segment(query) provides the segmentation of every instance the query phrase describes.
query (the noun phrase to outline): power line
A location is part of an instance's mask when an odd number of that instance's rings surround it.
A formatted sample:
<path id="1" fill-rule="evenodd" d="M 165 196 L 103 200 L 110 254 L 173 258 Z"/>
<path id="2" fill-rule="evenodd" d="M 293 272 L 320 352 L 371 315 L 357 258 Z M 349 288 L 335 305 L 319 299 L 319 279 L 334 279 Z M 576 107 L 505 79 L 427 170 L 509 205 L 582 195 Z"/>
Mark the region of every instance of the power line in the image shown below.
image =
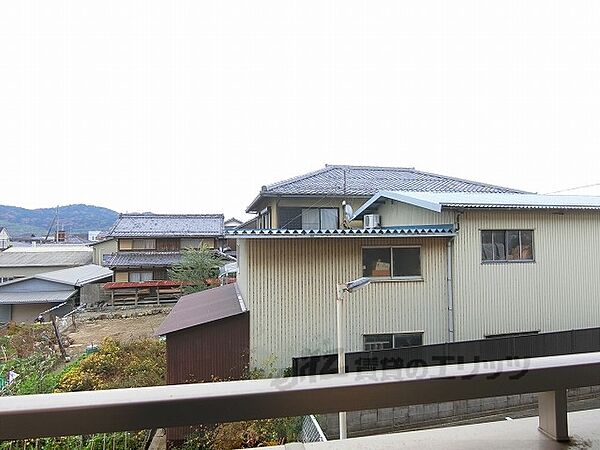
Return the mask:
<path id="1" fill-rule="evenodd" d="M 553 194 L 571 191 L 589 187 L 600 186 L 600 181 L 599 183 L 595 183 L 586 185 L 579 186 L 565 189 L 551 192 L 545 193 L 548 194 Z"/>

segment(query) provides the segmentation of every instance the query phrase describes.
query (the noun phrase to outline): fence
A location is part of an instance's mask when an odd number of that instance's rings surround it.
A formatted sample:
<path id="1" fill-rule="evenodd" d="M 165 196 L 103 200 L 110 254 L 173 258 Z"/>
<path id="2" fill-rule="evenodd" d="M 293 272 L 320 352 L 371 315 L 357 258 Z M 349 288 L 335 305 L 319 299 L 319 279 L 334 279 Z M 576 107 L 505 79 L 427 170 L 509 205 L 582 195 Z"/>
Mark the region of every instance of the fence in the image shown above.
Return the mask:
<path id="1" fill-rule="evenodd" d="M 355 372 L 440 365 L 495 361 L 500 360 L 552 356 L 600 351 L 600 328 L 582 329 L 522 336 L 501 337 L 479 340 L 401 348 L 390 350 L 382 350 L 346 353 L 346 372 Z M 323 355 L 293 358 L 292 371 L 294 376 L 329 374 L 337 373 L 337 355 Z"/>
<path id="2" fill-rule="evenodd" d="M 299 440 L 304 443 L 315 442 L 323 442 L 327 441 L 324 433 L 314 415 L 308 415 L 303 417 L 302 428 L 299 436 Z"/>
<path id="3" fill-rule="evenodd" d="M 57 449 L 62 448 L 67 449 L 90 450 L 145 450 L 149 448 L 154 436 L 153 430 L 145 430 L 134 433 L 125 432 L 111 433 L 106 433 L 91 435 L 83 435 L 53 438 L 40 438 L 20 440 L 4 441 L 0 442 L 0 450 L 30 450 Z"/>
<path id="4" fill-rule="evenodd" d="M 99 391 L 0 397 L 0 439 L 10 440 L 38 438 L 44 436 L 64 436 L 209 423 L 230 422 L 255 419 L 296 416 L 314 413 L 318 414 L 470 399 L 535 392 L 539 393 L 540 428 L 557 440 L 567 439 L 566 389 L 600 385 L 600 353 L 581 354 L 481 363 L 458 364 L 443 366 L 333 375 L 160 386 Z"/>

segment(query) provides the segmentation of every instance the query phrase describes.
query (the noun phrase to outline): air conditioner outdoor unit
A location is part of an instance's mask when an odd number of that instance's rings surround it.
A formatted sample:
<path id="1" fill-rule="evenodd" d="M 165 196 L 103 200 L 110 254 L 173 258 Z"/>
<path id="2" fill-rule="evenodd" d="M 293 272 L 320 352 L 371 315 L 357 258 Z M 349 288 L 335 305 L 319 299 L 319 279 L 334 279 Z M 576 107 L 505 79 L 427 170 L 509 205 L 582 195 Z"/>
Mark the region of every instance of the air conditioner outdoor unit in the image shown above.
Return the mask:
<path id="1" fill-rule="evenodd" d="M 364 228 L 366 229 L 377 228 L 381 226 L 380 218 L 380 214 L 369 214 L 364 216 Z"/>

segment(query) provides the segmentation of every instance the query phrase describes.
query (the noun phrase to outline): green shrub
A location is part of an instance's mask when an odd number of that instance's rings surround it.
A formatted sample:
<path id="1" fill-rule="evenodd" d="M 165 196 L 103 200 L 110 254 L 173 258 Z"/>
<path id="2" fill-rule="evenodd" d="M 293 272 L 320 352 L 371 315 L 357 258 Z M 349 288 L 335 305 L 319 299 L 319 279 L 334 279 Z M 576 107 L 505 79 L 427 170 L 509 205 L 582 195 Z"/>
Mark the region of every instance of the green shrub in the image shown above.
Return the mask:
<path id="1" fill-rule="evenodd" d="M 145 339 L 125 344 L 121 344 L 111 338 L 106 338 L 102 343 L 98 352 L 89 355 L 76 364 L 72 365 L 62 376 L 56 389 L 57 392 L 65 392 L 151 386 L 165 384 L 166 370 L 166 345 L 159 340 Z"/>
<path id="2" fill-rule="evenodd" d="M 100 434 L 85 436 L 72 436 L 53 438 L 48 438 L 32 439 L 16 441 L 6 441 L 0 442 L 0 450 L 61 450 L 66 449 L 99 450 L 104 448 L 108 449 L 123 450 L 127 449 L 132 450 L 143 449 L 148 433 L 144 431 L 140 431 L 131 433 L 127 432 Z"/>
<path id="3" fill-rule="evenodd" d="M 33 355 L 23 358 L 15 358 L 0 364 L 0 377 L 6 380 L 8 372 L 12 370 L 19 375 L 12 384 L 6 385 L 2 391 L 2 395 L 23 395 L 49 393 L 53 391 L 57 383 L 60 373 L 56 371 L 60 365 L 60 360 L 57 355 L 47 355 L 40 353 L 34 353 Z"/>

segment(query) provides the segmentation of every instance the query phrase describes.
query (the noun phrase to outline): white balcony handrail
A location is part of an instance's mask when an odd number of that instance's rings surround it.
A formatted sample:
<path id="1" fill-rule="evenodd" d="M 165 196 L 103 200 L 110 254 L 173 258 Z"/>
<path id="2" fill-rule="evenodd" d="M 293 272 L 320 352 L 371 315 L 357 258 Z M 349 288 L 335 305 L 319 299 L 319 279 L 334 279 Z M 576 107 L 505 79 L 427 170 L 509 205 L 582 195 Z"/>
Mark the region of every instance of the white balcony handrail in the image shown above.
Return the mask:
<path id="1" fill-rule="evenodd" d="M 568 388 L 600 385 L 600 352 L 525 359 L 340 374 L 273 379 L 179 385 L 83 392 L 4 397 L 0 397 L 0 439 L 17 439 L 85 434 L 255 419 L 380 408 L 536 392 L 562 393 Z M 557 431 L 550 429 L 562 420 L 562 407 L 543 414 L 543 429 L 557 439 L 564 438 L 561 424 Z M 546 404 L 557 406 L 553 396 Z M 563 419 L 566 427 L 566 407 Z"/>

